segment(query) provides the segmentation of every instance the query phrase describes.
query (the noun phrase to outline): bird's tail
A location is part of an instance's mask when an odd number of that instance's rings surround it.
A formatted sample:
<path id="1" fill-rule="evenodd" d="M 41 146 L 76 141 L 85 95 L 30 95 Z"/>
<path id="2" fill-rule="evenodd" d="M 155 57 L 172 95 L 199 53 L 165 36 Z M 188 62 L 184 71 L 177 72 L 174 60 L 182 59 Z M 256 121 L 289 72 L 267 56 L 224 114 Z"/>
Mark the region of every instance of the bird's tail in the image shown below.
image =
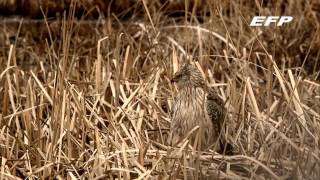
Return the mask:
<path id="1" fill-rule="evenodd" d="M 233 151 L 234 153 L 234 148 L 230 143 L 226 142 L 223 142 L 220 138 L 220 150 L 217 152 L 220 154 L 228 155 L 232 155 L 234 154 Z"/>

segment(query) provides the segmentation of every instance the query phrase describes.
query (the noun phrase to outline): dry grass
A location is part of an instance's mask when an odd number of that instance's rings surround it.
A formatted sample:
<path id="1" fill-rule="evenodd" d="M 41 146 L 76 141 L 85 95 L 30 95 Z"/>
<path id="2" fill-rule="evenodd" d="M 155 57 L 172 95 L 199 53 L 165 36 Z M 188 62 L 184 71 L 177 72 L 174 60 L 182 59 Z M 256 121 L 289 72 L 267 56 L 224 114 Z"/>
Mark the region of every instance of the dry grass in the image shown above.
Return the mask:
<path id="1" fill-rule="evenodd" d="M 201 11 L 192 10 L 184 16 L 172 16 L 163 10 L 156 10 L 143 1 L 140 5 L 143 16 L 121 21 L 113 15 L 100 22 L 77 21 L 73 19 L 72 10 L 64 20 L 38 22 L 12 23 L 2 23 L 0 27 L 0 131 L 0 179 L 31 178 L 51 179 L 54 177 L 62 179 L 134 179 L 158 178 L 163 179 L 189 178 L 198 179 L 318 179 L 320 175 L 320 150 L 319 146 L 320 118 L 320 72 L 319 51 L 320 47 L 319 24 L 319 12 L 314 10 L 315 3 L 295 0 L 290 2 L 264 3 L 262 6 L 254 2 L 232 3 L 217 3 Z M 179 149 L 174 150 L 165 144 L 170 122 L 169 114 L 172 100 L 176 91 L 170 80 L 178 65 L 189 59 L 197 60 L 209 83 L 225 101 L 229 119 L 227 123 L 229 137 L 238 151 L 234 156 L 224 156 L 211 151 L 203 152 L 195 152 L 187 142 Z M 282 27 L 251 28 L 247 24 L 256 13 L 267 15 L 291 15 L 295 18 L 292 23 Z"/>

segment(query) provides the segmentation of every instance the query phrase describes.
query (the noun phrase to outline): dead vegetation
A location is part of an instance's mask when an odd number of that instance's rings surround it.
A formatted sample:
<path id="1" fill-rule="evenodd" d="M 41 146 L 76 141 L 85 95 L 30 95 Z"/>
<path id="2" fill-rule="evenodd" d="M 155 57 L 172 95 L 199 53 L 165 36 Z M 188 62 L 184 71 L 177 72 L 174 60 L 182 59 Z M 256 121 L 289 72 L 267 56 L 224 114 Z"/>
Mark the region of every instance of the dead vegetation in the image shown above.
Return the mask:
<path id="1" fill-rule="evenodd" d="M 320 175 L 319 143 L 320 121 L 320 66 L 319 57 L 320 51 L 319 14 L 316 1 L 283 1 L 273 2 L 214 3 L 200 11 L 191 7 L 189 13 L 175 14 L 167 9 L 158 9 L 142 0 L 136 7 L 141 7 L 142 15 L 123 20 L 114 14 L 101 21 L 76 20 L 74 16 L 74 9 L 70 9 L 68 14 L 59 19 L 38 21 L 28 20 L 15 22 L 2 20 L 0 28 L 0 178 L 9 179 L 24 178 L 97 179 L 135 178 L 168 179 L 184 178 L 201 179 L 318 179 Z M 196 60 L 208 82 L 225 102 L 228 110 L 228 136 L 239 151 L 233 156 L 224 156 L 211 151 L 195 152 L 187 142 L 180 148 L 174 150 L 165 144 L 170 122 L 169 115 L 172 99 L 176 91 L 170 80 L 178 65 L 188 59 Z M 282 27 L 272 27 L 254 28 L 247 26 L 253 16 L 258 14 L 269 15 L 292 15 L 295 21 Z"/>

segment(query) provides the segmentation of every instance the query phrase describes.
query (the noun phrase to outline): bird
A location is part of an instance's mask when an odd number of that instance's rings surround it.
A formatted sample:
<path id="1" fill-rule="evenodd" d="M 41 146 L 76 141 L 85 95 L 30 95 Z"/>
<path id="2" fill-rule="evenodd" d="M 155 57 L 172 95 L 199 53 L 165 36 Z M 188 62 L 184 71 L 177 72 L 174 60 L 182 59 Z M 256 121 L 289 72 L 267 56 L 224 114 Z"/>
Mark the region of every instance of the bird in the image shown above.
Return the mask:
<path id="1" fill-rule="evenodd" d="M 231 145 L 225 146 L 226 143 L 219 137 L 221 131 L 224 123 L 225 115 L 224 101 L 220 98 L 214 90 L 207 85 L 205 80 L 197 67 L 189 62 L 182 65 L 174 75 L 170 82 L 177 84 L 178 93 L 174 98 L 170 117 L 171 119 L 170 131 L 168 140 L 170 145 L 174 146 L 181 142 L 185 137 L 194 127 L 199 126 L 199 137 L 197 149 L 204 150 L 215 146 L 217 152 L 222 152 L 225 147 L 230 155 Z M 191 142 L 195 142 L 196 135 L 193 135 L 189 137 Z"/>

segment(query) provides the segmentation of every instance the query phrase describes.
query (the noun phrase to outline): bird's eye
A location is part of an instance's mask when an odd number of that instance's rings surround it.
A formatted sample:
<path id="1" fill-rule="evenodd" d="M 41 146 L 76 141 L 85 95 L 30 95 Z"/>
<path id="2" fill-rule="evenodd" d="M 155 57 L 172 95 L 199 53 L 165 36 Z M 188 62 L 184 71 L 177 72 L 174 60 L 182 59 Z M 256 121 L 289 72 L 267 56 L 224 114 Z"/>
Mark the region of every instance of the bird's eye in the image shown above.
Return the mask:
<path id="1" fill-rule="evenodd" d="M 177 74 L 175 78 L 177 79 L 181 79 L 183 75 L 181 74 Z"/>

